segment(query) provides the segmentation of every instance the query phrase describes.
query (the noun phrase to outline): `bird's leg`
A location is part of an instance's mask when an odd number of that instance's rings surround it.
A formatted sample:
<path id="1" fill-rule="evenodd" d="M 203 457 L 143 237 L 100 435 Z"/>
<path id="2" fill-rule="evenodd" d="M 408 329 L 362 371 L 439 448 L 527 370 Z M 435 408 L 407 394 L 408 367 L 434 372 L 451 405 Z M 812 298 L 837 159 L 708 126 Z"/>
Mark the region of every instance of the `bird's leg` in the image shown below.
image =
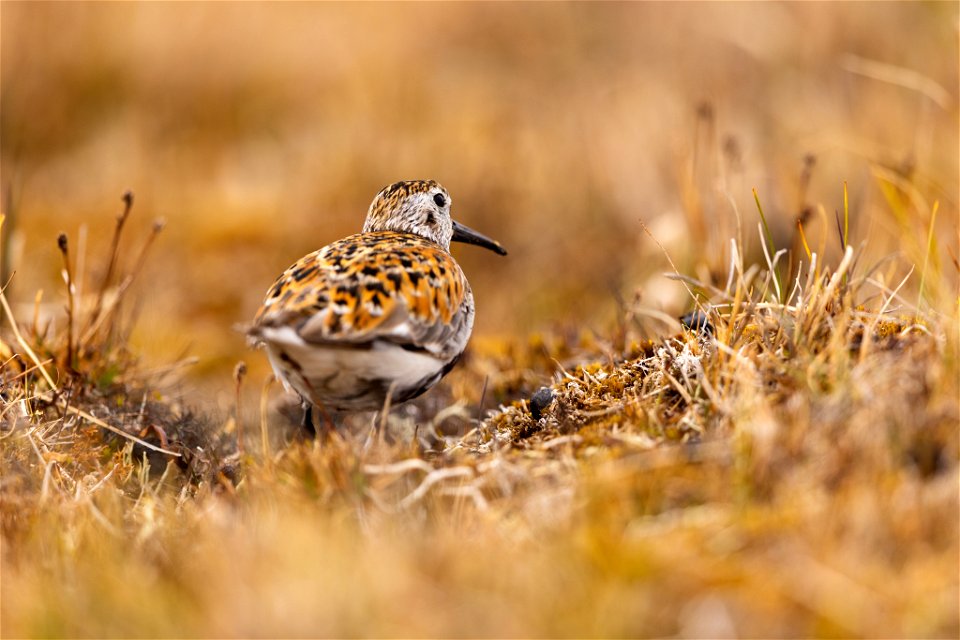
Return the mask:
<path id="1" fill-rule="evenodd" d="M 316 436 L 316 429 L 313 422 L 313 404 L 307 400 L 302 400 L 302 406 L 304 413 L 303 418 L 301 423 L 301 427 L 305 435 L 309 439 L 314 439 Z"/>
<path id="2" fill-rule="evenodd" d="M 319 410 L 322 422 L 322 430 L 321 435 L 325 441 L 335 430 L 335 425 L 330 415 L 322 403 L 317 403 L 316 406 Z"/>
<path id="3" fill-rule="evenodd" d="M 335 425 L 330 415 L 322 403 L 314 403 L 308 400 L 302 400 L 302 406 L 304 410 L 304 414 L 301 427 L 306 437 L 311 440 L 316 438 L 318 434 L 314 419 L 314 409 L 319 410 L 321 426 L 319 434 L 324 441 L 335 429 Z"/>

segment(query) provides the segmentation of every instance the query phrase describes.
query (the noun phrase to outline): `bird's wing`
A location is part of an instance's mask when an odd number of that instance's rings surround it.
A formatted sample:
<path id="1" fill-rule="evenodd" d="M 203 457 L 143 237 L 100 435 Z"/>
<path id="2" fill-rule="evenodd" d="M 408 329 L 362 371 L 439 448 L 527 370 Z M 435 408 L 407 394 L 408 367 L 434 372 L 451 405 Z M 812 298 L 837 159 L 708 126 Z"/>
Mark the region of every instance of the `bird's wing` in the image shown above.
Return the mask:
<path id="1" fill-rule="evenodd" d="M 306 343 L 327 343 L 364 345 L 377 340 L 386 340 L 417 350 L 425 350 L 443 359 L 460 352 L 466 341 L 473 318 L 473 302 L 463 273 L 451 256 L 434 243 L 411 234 L 391 232 L 376 232 L 351 236 L 306 256 L 284 272 L 270 290 L 254 322 L 254 336 L 266 328 L 291 327 Z"/>

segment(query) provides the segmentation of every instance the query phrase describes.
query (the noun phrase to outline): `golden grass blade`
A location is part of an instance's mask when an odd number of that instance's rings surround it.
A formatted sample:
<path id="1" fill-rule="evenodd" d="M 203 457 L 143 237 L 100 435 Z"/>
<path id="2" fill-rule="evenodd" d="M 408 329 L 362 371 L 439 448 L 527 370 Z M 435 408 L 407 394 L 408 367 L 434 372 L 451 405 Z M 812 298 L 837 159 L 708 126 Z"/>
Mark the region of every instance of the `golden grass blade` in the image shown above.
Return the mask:
<path id="1" fill-rule="evenodd" d="M 926 251 L 925 251 L 919 286 L 917 305 L 918 310 L 922 308 L 922 303 L 924 295 L 927 276 L 927 271 L 931 255 L 935 249 L 935 230 L 936 218 L 939 207 L 939 200 L 934 202 L 931 213 L 928 234 Z"/>
<path id="2" fill-rule="evenodd" d="M 903 67 L 866 58 L 853 54 L 846 54 L 843 58 L 841 64 L 848 71 L 877 80 L 909 89 L 922 94 L 930 99 L 942 109 L 949 109 L 953 102 L 949 92 L 937 82 L 926 76 L 914 70 Z"/>
<path id="3" fill-rule="evenodd" d="M 0 288 L 0 302 L 7 317 L 12 330 L 17 341 L 34 363 L 47 383 L 53 393 L 58 393 L 58 387 L 36 354 L 22 335 L 13 314 L 2 288 Z"/>
<path id="4" fill-rule="evenodd" d="M 798 220 L 797 223 L 798 230 L 808 261 L 812 260 L 812 254 L 805 235 L 802 221 Z"/>

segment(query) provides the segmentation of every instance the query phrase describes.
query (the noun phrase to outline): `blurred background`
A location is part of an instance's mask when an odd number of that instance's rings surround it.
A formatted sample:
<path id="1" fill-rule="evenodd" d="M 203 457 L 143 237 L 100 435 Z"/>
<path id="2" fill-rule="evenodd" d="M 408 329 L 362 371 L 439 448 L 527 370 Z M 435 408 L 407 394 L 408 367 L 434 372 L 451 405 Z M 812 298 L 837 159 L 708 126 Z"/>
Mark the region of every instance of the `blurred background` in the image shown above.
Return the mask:
<path id="1" fill-rule="evenodd" d="M 138 282 L 138 316 L 134 342 L 149 364 L 196 355 L 183 392 L 194 402 L 231 406 L 230 375 L 237 360 L 246 359 L 258 381 L 267 371 L 265 358 L 250 353 L 235 325 L 250 321 L 272 280 L 299 256 L 360 229 L 369 201 L 383 185 L 400 179 L 435 178 L 452 192 L 455 218 L 503 242 L 507 259 L 465 245 L 453 249 L 476 291 L 478 341 L 565 328 L 604 328 L 630 303 L 678 316 L 690 307 L 684 287 L 663 277 L 672 266 L 640 224 L 645 223 L 681 272 L 722 283 L 739 212 L 748 254 L 758 257 L 756 187 L 780 246 L 792 246 L 796 219 L 808 208 L 806 231 L 814 250 L 837 256 L 834 211 L 842 211 L 843 181 L 849 182 L 852 245 L 865 241 L 874 258 L 911 246 L 902 239 L 915 236 L 918 255 L 904 255 L 908 266 L 922 256 L 933 200 L 939 200 L 938 231 L 944 261 L 957 254 L 958 70 L 956 3 L 405 4 L 7 3 L 2 4 L 0 157 L 7 265 L 17 269 L 10 291 L 21 313 L 31 314 L 37 289 L 43 289 L 42 313 L 61 318 L 64 301 L 56 236 L 63 230 L 86 255 L 92 282 L 97 283 L 124 189 L 136 194 L 128 246 L 137 247 L 157 217 L 168 222 Z M 884 185 L 895 184 L 910 202 L 905 219 L 875 214 L 890 207 Z"/>

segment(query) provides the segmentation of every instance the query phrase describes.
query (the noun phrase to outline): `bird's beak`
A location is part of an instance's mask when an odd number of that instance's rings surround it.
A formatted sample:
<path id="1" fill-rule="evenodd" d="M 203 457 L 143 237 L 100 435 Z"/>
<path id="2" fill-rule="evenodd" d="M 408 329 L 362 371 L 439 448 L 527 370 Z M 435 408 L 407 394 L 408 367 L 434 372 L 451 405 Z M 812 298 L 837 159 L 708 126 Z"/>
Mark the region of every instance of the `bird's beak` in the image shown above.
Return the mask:
<path id="1" fill-rule="evenodd" d="M 500 255 L 507 255 L 507 251 L 498 243 L 466 226 L 453 220 L 453 232 L 452 241 L 477 245 L 492 251 Z"/>

